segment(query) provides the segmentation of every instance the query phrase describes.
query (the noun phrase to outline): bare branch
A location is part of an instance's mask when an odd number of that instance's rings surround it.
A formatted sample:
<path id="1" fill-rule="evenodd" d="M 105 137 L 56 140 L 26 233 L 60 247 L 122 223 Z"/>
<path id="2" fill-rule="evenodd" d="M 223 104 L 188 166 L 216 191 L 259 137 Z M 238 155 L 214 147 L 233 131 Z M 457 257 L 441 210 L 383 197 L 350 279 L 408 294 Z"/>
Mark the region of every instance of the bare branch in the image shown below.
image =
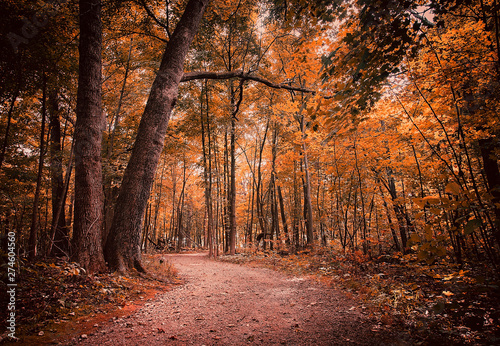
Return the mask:
<path id="1" fill-rule="evenodd" d="M 317 92 L 314 90 L 308 89 L 291 85 L 291 83 L 274 83 L 266 79 L 256 75 L 249 73 L 244 72 L 241 70 L 233 70 L 235 71 L 221 72 L 213 72 L 207 71 L 191 72 L 185 73 L 180 82 L 185 82 L 194 80 L 205 79 L 221 80 L 225 79 L 238 78 L 242 80 L 249 80 L 254 81 L 275 89 L 282 89 L 291 91 L 295 91 L 314 94 Z"/>
<path id="2" fill-rule="evenodd" d="M 166 30 L 168 36 L 170 37 L 169 29 L 167 24 L 163 23 L 162 21 L 158 19 L 148 6 L 144 0 L 140 0 L 140 2 L 143 7 L 149 16 L 161 27 Z"/>

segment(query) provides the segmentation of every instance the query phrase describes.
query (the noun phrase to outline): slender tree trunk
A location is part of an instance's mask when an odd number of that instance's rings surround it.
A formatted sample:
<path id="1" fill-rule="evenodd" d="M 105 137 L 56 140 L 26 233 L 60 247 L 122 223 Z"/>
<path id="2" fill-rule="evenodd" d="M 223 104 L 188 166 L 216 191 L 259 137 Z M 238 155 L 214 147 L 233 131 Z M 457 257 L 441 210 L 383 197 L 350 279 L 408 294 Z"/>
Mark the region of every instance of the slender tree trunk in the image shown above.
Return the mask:
<path id="1" fill-rule="evenodd" d="M 218 153 L 219 152 L 217 144 L 217 136 L 214 130 L 213 146 L 213 150 L 214 156 L 213 160 L 214 168 L 215 172 L 214 173 L 215 178 L 216 194 L 215 215 L 214 219 L 215 223 L 214 227 L 215 239 L 215 254 L 216 258 L 219 254 L 220 234 L 219 232 L 224 226 L 222 221 L 223 217 L 221 210 L 221 199 L 222 201 L 221 194 L 221 185 L 220 181 L 221 174 L 220 161 Z"/>
<path id="2" fill-rule="evenodd" d="M 270 118 L 266 121 L 266 126 L 262 142 L 260 146 L 259 157 L 257 168 L 257 179 L 256 194 L 257 212 L 257 216 L 261 230 L 262 234 L 261 238 L 264 240 L 263 247 L 265 250 L 267 246 L 266 244 L 267 228 L 267 223 L 264 217 L 263 212 L 264 206 L 263 208 L 264 203 L 262 195 L 261 187 L 262 183 L 262 176 L 261 169 L 263 149 L 264 149 L 270 122 Z M 259 240 L 257 239 L 257 248 L 258 246 Z"/>
<path id="3" fill-rule="evenodd" d="M 183 183 L 180 196 L 179 195 L 179 200 L 177 209 L 178 209 L 177 216 L 178 214 L 177 229 L 177 241 L 176 252 L 180 252 L 185 236 L 183 228 L 183 215 L 185 195 L 185 188 L 187 179 L 186 178 L 186 161 L 184 157 L 183 168 Z"/>
<path id="4" fill-rule="evenodd" d="M 272 154 L 271 165 L 271 175 L 269 187 L 270 196 L 271 220 L 271 232 L 270 236 L 271 244 L 271 249 L 273 249 L 273 238 L 275 234 L 276 236 L 277 244 L 280 244 L 279 223 L 279 216 L 277 203 L 276 190 L 276 168 L 277 146 L 278 130 L 276 122 L 273 126 L 273 130 L 271 142 L 271 150 Z"/>
<path id="5" fill-rule="evenodd" d="M 362 242 L 363 252 L 365 255 L 369 252 L 368 251 L 369 246 L 367 238 L 367 228 L 364 198 L 362 180 L 361 174 L 358 161 L 356 141 L 355 139 L 354 144 L 355 164 L 358 177 L 358 181 L 360 194 L 361 205 L 362 217 Z"/>
<path id="6" fill-rule="evenodd" d="M 394 211 L 397 219 L 400 233 L 401 241 L 401 251 L 405 254 L 408 238 L 407 233 L 407 229 L 410 226 L 408 222 L 409 218 L 405 211 L 398 201 L 397 194 L 394 177 L 392 175 L 392 170 L 387 168 L 388 176 L 388 183 L 387 188 L 392 200 L 393 206 Z"/>
<path id="7" fill-rule="evenodd" d="M 54 215 L 54 220 L 59 220 L 61 214 L 65 209 L 65 205 L 71 177 L 73 166 L 73 162 L 74 146 L 72 143 L 68 165 L 64 179 L 63 192 L 62 198 L 60 200 Z M 55 243 L 55 239 L 56 233 L 55 223 L 53 223 L 53 227 L 51 237 L 51 241 L 48 253 L 54 253 L 53 248 Z M 68 220 L 64 217 L 65 221 L 65 225 L 71 224 L 72 210 L 72 201 L 70 204 L 69 212 L 70 214 Z M 67 246 L 68 244 L 67 254 L 70 255 L 70 250 L 69 233 L 68 235 L 68 239 Z"/>
<path id="8" fill-rule="evenodd" d="M 208 150 L 208 185 L 209 189 L 208 194 L 209 194 L 208 215 L 210 228 L 211 232 L 209 234 L 210 253 L 212 254 L 212 258 L 218 256 L 218 245 L 216 235 L 216 220 L 214 223 L 213 200 L 213 192 L 212 185 L 213 187 L 212 164 L 212 137 L 210 124 L 209 109 L 209 97 L 207 88 L 208 84 L 206 82 L 205 86 L 206 90 L 206 100 L 207 128 Z"/>
<path id="9" fill-rule="evenodd" d="M 488 185 L 488 190 L 493 197 L 492 202 L 495 215 L 495 222 L 494 237 L 499 247 L 500 245 L 500 206 L 499 208 L 500 200 L 500 172 L 495 154 L 495 148 L 499 147 L 495 143 L 495 138 L 488 138 L 479 141 L 479 145 L 483 162 L 483 165 Z"/>
<path id="10" fill-rule="evenodd" d="M 104 115 L 102 111 L 101 88 L 101 70 L 102 66 L 101 57 L 102 45 L 101 0 L 80 0 L 80 52 L 78 88 L 75 133 L 75 203 L 73 237 L 73 254 L 72 259 L 77 262 L 90 272 L 100 272 L 105 270 L 102 241 L 103 210 L 104 198 L 103 194 L 101 154 L 102 134 L 104 127 Z"/>
<path id="11" fill-rule="evenodd" d="M 119 98 L 117 106 L 114 117 L 113 128 L 110 134 L 109 143 L 107 149 L 107 157 L 109 161 L 112 157 L 114 146 L 114 142 L 117 130 L 119 126 L 120 120 L 121 110 L 123 102 L 123 97 L 124 99 L 126 85 L 130 69 L 130 64 L 132 52 L 133 45 L 134 44 L 130 43 L 129 51 L 125 68 L 124 78 L 122 84 Z"/>
<path id="12" fill-rule="evenodd" d="M 300 204 L 299 189 L 297 181 L 297 167 L 298 163 L 294 161 L 293 182 L 293 222 L 293 252 L 295 253 L 299 250 L 300 246 L 299 227 L 300 229 Z"/>
<path id="13" fill-rule="evenodd" d="M 310 173 L 308 156 L 307 153 L 307 149 L 305 141 L 304 141 L 302 145 L 303 155 L 303 160 L 305 177 L 304 186 L 304 209 L 306 213 L 306 226 L 307 246 L 313 246 L 313 240 L 314 235 L 313 228 L 314 227 L 313 222 L 311 191 Z M 305 131 L 304 116 L 302 116 L 300 124 L 303 138 L 305 140 Z"/>
<path id="14" fill-rule="evenodd" d="M 40 213 L 38 213 L 43 166 L 45 151 L 45 130 L 46 108 L 46 78 L 44 74 L 43 78 L 42 97 L 41 125 L 40 142 L 39 151 L 40 149 L 39 157 L 38 170 L 34 197 L 30 231 L 28 247 L 28 259 L 33 260 L 37 255 L 37 246 L 39 229 L 40 227 L 38 218 Z"/>
<path id="15" fill-rule="evenodd" d="M 230 193 L 230 175 L 229 168 L 230 164 L 229 159 L 230 155 L 229 150 L 229 144 L 228 131 L 227 126 L 225 130 L 224 141 L 224 158 L 223 173 L 224 182 L 223 180 L 224 192 L 224 209 L 223 218 L 224 232 L 223 236 L 224 236 L 223 242 L 224 246 L 224 253 L 228 253 L 229 249 L 230 220 L 230 200 L 231 202 Z"/>
<path id="16" fill-rule="evenodd" d="M 130 45 L 127 60 L 125 67 L 125 71 L 118 102 L 114 117 L 113 127 L 109 135 L 106 151 L 106 158 L 108 165 L 112 165 L 114 145 L 116 135 L 120 122 L 120 118 L 127 81 L 130 70 L 130 64 L 132 53 L 133 45 L 131 41 Z M 113 206 L 117 196 L 117 189 L 112 187 L 113 183 L 113 178 L 111 174 L 108 174 L 104 181 L 105 187 L 104 185 L 105 192 L 104 199 L 105 197 L 104 216 L 104 225 L 102 235 L 102 243 L 106 244 L 107 237 L 112 223 L 114 211 Z"/>
<path id="17" fill-rule="evenodd" d="M 290 246 L 290 239 L 287 222 L 286 218 L 286 214 L 284 204 L 282 192 L 281 187 L 278 183 L 277 185 L 277 191 L 280 209 L 284 235 L 285 237 L 285 243 L 287 247 Z"/>
<path id="18" fill-rule="evenodd" d="M 236 125 L 236 116 L 238 111 L 238 107 L 235 103 L 235 99 L 233 87 L 231 82 L 230 92 L 231 94 L 231 107 L 232 111 L 231 118 L 230 143 L 230 176 L 229 199 L 229 252 L 231 255 L 235 255 L 236 243 L 236 170 L 235 147 Z M 241 91 L 244 86 L 240 85 Z M 241 103 L 241 97 L 239 101 Z"/>
<path id="19" fill-rule="evenodd" d="M 206 225 L 205 240 L 208 246 L 209 252 L 209 257 L 213 257 L 212 250 L 210 242 L 211 231 L 211 224 L 209 212 L 208 211 L 210 202 L 210 191 L 208 181 L 208 171 L 207 150 L 205 136 L 206 138 L 205 131 L 203 105 L 203 96 L 204 88 L 202 87 L 200 99 L 200 121 L 201 129 L 202 147 L 203 165 L 203 169 L 205 202 L 205 214 L 207 222 Z"/>
<path id="20" fill-rule="evenodd" d="M 122 272 L 134 268 L 144 272 L 141 262 L 140 241 L 140 227 L 157 166 L 163 148 L 168 122 L 178 94 L 178 87 L 183 74 L 184 61 L 191 43 L 197 31 L 208 0 L 190 0 L 171 38 L 168 43 L 156 78 L 153 84 L 147 104 L 139 126 L 138 132 L 129 163 L 126 169 L 116 205 L 114 217 L 106 245 L 106 258 L 112 270 Z"/>
<path id="21" fill-rule="evenodd" d="M 165 157 L 160 176 L 159 190 L 156 196 L 155 197 L 155 212 L 153 222 L 153 226 L 152 224 L 153 230 L 152 237 L 155 242 L 157 239 L 157 225 L 160 208 L 162 199 L 163 181 L 166 164 L 166 159 Z"/>
<path id="22" fill-rule="evenodd" d="M 207 219 L 207 234 L 206 239 L 209 252 L 209 257 L 215 257 L 215 241 L 213 225 L 212 190 L 211 156 L 211 144 L 210 123 L 209 114 L 208 83 L 205 81 L 205 86 L 202 92 L 200 105 L 201 105 L 200 119 L 202 135 L 202 144 L 203 160 L 204 172 L 205 194 L 205 204 Z M 207 130 L 205 135 L 205 130 L 203 113 L 203 91 L 205 92 L 206 102 Z M 205 140 L 207 136 L 208 141 Z"/>
<path id="23" fill-rule="evenodd" d="M 176 204 L 177 182 L 177 174 L 176 172 L 177 164 L 173 164 L 172 167 L 171 176 L 172 174 L 172 206 L 170 220 L 169 231 L 170 239 L 174 239 L 175 238 L 176 216 Z"/>
<path id="24" fill-rule="evenodd" d="M 5 133 L 5 135 L 1 151 L 0 152 L 0 170 L 2 166 L 5 156 L 6 150 L 8 145 L 8 141 L 10 129 L 12 118 L 13 111 L 15 103 L 19 95 L 19 89 L 16 89 L 16 90 L 12 96 L 11 102 L 9 108 Z"/>
<path id="25" fill-rule="evenodd" d="M 61 137 L 61 132 L 59 112 L 59 107 L 57 97 L 57 92 L 54 90 L 49 93 L 49 100 L 50 130 L 50 168 L 52 195 L 52 228 L 54 235 L 53 244 L 51 244 L 52 251 L 52 255 L 59 256 L 68 255 L 69 245 L 69 231 L 66 225 L 64 202 L 65 196 L 65 186 L 63 176 L 62 160 Z"/>
<path id="26" fill-rule="evenodd" d="M 150 219 L 151 211 L 151 205 L 149 202 L 146 206 L 146 209 L 144 217 L 144 225 L 143 229 L 142 246 L 144 252 L 147 253 L 147 249 L 149 232 Z"/>
<path id="27" fill-rule="evenodd" d="M 393 239 L 396 251 L 400 251 L 402 250 L 393 224 L 388 205 L 384 197 L 384 196 L 380 183 L 378 183 L 379 189 L 383 202 L 386 212 L 389 225 Z M 377 182 L 379 182 L 378 179 L 377 177 Z"/>

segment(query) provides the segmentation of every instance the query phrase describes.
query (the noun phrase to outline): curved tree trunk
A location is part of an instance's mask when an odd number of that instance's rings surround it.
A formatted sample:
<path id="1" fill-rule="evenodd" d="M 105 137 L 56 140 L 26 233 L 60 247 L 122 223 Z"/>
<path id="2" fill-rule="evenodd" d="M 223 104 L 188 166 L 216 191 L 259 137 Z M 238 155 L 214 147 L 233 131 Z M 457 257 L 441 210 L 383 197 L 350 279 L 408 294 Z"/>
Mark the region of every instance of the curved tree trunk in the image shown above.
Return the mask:
<path id="1" fill-rule="evenodd" d="M 130 160 L 126 169 L 116 205 L 112 224 L 105 248 L 105 255 L 111 270 L 118 271 L 126 271 L 133 268 L 142 271 L 140 245 L 141 223 L 162 149 L 170 115 L 178 94 L 178 86 L 182 78 L 184 61 L 191 43 L 196 33 L 204 11 L 209 0 L 190 0 L 165 50 L 158 74 L 152 86 L 149 98 L 139 126 L 138 132 Z"/>

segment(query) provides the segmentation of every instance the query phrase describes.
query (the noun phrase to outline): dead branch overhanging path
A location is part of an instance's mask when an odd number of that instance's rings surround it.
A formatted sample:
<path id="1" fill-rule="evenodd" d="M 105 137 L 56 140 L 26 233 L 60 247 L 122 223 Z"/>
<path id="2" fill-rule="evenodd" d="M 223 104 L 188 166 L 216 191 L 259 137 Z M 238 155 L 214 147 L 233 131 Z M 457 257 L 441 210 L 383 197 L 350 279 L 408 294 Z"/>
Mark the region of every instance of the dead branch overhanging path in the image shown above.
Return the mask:
<path id="1" fill-rule="evenodd" d="M 318 92 L 315 90 L 309 89 L 302 87 L 292 85 L 291 82 L 279 83 L 275 83 L 270 81 L 251 72 L 245 72 L 242 70 L 233 70 L 235 71 L 219 72 L 205 71 L 189 72 L 185 73 L 180 82 L 185 82 L 194 80 L 205 79 L 220 80 L 234 78 L 238 78 L 242 80 L 249 80 L 264 84 L 269 87 L 276 89 L 282 89 L 290 91 L 295 91 L 314 94 Z"/>

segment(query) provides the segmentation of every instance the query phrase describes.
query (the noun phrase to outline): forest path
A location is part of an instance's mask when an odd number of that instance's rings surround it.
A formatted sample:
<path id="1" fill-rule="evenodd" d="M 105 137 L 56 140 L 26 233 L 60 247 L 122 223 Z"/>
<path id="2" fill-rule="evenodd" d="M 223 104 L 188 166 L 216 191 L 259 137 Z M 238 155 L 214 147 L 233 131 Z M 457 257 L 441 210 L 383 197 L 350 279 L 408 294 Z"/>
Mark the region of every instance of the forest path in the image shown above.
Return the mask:
<path id="1" fill-rule="evenodd" d="M 398 345 L 403 343 L 379 332 L 372 331 L 374 325 L 363 312 L 360 304 L 346 298 L 343 293 L 303 278 L 289 277 L 269 269 L 250 267 L 211 260 L 204 253 L 164 255 L 166 259 L 172 263 L 186 282 L 146 303 L 140 310 L 125 318 L 121 318 L 102 327 L 86 339 L 80 340 L 79 345 L 242 345 L 250 344 L 264 345 Z"/>

